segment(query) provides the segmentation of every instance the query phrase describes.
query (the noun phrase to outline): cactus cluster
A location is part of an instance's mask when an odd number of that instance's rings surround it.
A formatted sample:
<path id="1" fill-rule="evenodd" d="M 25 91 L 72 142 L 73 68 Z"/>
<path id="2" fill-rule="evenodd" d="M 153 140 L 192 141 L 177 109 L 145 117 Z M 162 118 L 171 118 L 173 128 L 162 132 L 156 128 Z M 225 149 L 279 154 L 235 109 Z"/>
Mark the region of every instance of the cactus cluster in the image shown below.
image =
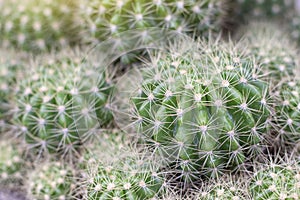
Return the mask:
<path id="1" fill-rule="evenodd" d="M 213 177 L 227 170 L 237 169 L 258 152 L 260 152 L 269 113 L 268 97 L 268 84 L 258 77 L 259 70 L 254 68 L 254 62 L 250 57 L 244 56 L 233 49 L 229 43 L 206 44 L 202 42 L 187 49 L 182 48 L 185 41 L 177 46 L 185 50 L 173 49 L 168 52 L 161 53 L 143 68 L 140 73 L 140 84 L 133 83 L 138 86 L 128 94 L 129 104 L 128 115 L 133 118 L 131 122 L 136 130 L 152 143 L 153 148 L 163 154 L 166 160 L 174 166 L 191 180 L 195 174 Z M 205 50 L 194 51 L 201 48 Z"/>
<path id="2" fill-rule="evenodd" d="M 97 129 L 110 123 L 112 116 L 108 104 L 108 99 L 112 89 L 110 75 L 100 66 L 87 59 L 72 58 L 67 57 L 56 59 L 49 59 L 48 63 L 38 62 L 32 64 L 32 73 L 23 80 L 18 81 L 19 90 L 15 95 L 14 102 L 17 106 L 14 116 L 14 125 L 24 137 L 27 143 L 29 148 L 37 149 L 39 153 L 45 152 L 52 153 L 59 153 L 63 155 L 77 151 L 78 146 L 97 133 Z"/>
<path id="3" fill-rule="evenodd" d="M 40 164 L 35 170 L 28 174 L 27 181 L 26 185 L 28 186 L 28 196 L 30 199 L 43 200 L 50 200 L 54 199 L 61 200 L 72 199 L 72 194 L 74 187 L 74 181 L 73 179 L 75 171 L 69 166 L 62 164 L 64 163 L 54 161 L 51 161 Z"/>
<path id="4" fill-rule="evenodd" d="M 76 7 L 76 1 L 52 0 L 45 0 L 41 1 L 37 0 L 11 0 L 13 1 L 0 0 L 0 19 L 1 23 L 0 30 L 0 44 L 5 47 L 14 46 L 26 50 L 31 50 L 35 51 L 46 50 L 63 46 L 72 43 L 72 41 L 76 40 L 76 30 L 74 26 L 74 10 Z"/>

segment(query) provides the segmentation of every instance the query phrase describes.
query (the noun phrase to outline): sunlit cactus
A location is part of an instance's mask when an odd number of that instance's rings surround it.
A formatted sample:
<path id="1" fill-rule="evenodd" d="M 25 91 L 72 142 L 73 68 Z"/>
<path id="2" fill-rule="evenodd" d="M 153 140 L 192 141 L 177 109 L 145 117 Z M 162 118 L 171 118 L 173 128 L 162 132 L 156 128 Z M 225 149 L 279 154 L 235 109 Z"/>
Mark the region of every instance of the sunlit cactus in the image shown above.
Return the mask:
<path id="1" fill-rule="evenodd" d="M 44 61 L 31 64 L 32 73 L 23 80 L 18 81 L 19 90 L 15 96 L 14 103 L 17 107 L 14 117 L 14 126 L 19 130 L 15 132 L 23 135 L 29 149 L 36 149 L 38 153 L 58 153 L 64 155 L 77 152 L 78 148 L 97 132 L 98 129 L 107 125 L 111 122 L 112 117 L 108 103 L 108 99 L 113 87 L 110 79 L 112 74 L 108 73 L 99 63 L 95 63 L 88 58 L 68 56 L 61 56 L 65 58 L 53 59 L 45 57 L 49 62 Z"/>
<path id="2" fill-rule="evenodd" d="M 234 49 L 233 44 L 225 44 L 221 42 L 211 43 L 200 42 L 193 45 L 184 39 L 168 51 L 157 53 L 145 67 L 128 74 L 128 79 L 122 78 L 117 86 L 119 90 L 115 93 L 120 94 L 121 98 L 116 97 L 116 116 L 127 111 L 127 118 L 116 119 L 124 129 L 135 129 L 139 134 L 144 136 L 153 149 L 163 155 L 173 169 L 174 166 L 177 172 L 182 173 L 178 180 L 184 177 L 185 181 L 190 181 L 195 178 L 201 176 L 215 177 L 227 170 L 231 171 L 243 166 L 245 161 L 250 159 L 261 151 L 261 147 L 266 129 L 267 118 L 269 117 L 268 94 L 268 84 L 260 79 L 257 75 L 259 69 L 254 68 L 255 62 Z M 128 109 L 123 105 L 128 103 Z M 124 92 L 128 95 L 126 100 Z"/>
<path id="3" fill-rule="evenodd" d="M 21 49 L 35 51 L 35 52 L 58 48 L 71 43 L 77 40 L 77 36 L 78 30 L 76 30 L 75 25 L 74 11 L 76 7 L 77 0 L 45 0 L 41 1 L 37 0 L 11 0 L 13 1 L 0 0 L 0 20 L 1 24 L 0 29 L 0 44 L 5 47 L 14 46 Z"/>

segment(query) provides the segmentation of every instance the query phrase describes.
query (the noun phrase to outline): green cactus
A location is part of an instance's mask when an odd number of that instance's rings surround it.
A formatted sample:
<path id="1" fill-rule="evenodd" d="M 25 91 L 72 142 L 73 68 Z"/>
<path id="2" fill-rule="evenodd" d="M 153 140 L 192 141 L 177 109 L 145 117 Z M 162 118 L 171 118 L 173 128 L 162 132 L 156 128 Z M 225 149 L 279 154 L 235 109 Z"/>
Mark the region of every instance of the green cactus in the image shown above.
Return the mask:
<path id="1" fill-rule="evenodd" d="M 162 177 L 158 172 L 159 165 L 157 161 L 145 154 L 138 153 L 138 150 L 131 148 L 124 138 L 120 131 L 118 137 L 115 133 L 110 135 L 106 133 L 107 137 L 103 136 L 101 141 L 94 142 L 94 148 L 90 148 L 85 157 L 86 161 L 84 172 L 87 181 L 85 181 L 85 199 L 93 200 L 104 199 L 125 199 L 123 200 L 132 199 L 140 200 L 145 199 L 150 199 L 158 196 L 163 189 L 163 184 L 164 182 Z"/>
<path id="2" fill-rule="evenodd" d="M 294 0 L 238 0 L 239 8 L 237 13 L 245 19 L 246 19 L 250 17 L 253 18 L 253 17 L 262 18 L 276 18 L 281 19 L 286 16 L 289 12 L 293 10 L 294 3 L 293 5 Z"/>
<path id="3" fill-rule="evenodd" d="M 243 46 L 248 46 L 248 55 L 254 55 L 257 63 L 262 70 L 263 75 L 266 81 L 270 82 L 272 88 L 277 85 L 280 81 L 288 79 L 295 76 L 296 61 L 298 56 L 297 49 L 294 43 L 290 39 L 288 32 L 284 29 L 278 24 L 274 22 L 262 21 L 264 22 L 252 22 L 244 28 L 241 28 L 239 35 L 242 35 L 242 49 L 246 49 Z"/>
<path id="4" fill-rule="evenodd" d="M 115 0 L 111 1 L 103 0 L 92 0 L 88 2 L 83 1 L 80 7 L 80 12 L 84 22 L 82 22 L 86 42 L 96 44 L 111 38 L 116 38 L 116 45 L 118 49 L 127 50 L 133 50 L 137 41 L 147 44 L 159 39 L 160 35 L 153 35 L 149 36 L 147 32 L 153 27 L 163 30 L 174 30 L 180 33 L 187 33 L 199 36 L 208 36 L 211 31 L 219 32 L 222 29 L 223 21 L 226 17 L 228 13 L 227 10 L 230 6 L 228 0 L 209 0 L 185 1 L 155 0 L 151 1 L 139 0 Z M 118 39 L 123 32 L 130 30 L 137 30 L 133 32 L 136 36 L 134 41 L 130 40 L 119 41 Z M 125 63 L 131 61 L 132 59 L 128 54 L 126 58 L 122 57 Z"/>
<path id="5" fill-rule="evenodd" d="M 72 199 L 72 194 L 74 187 L 74 176 L 75 172 L 71 167 L 59 162 L 51 161 L 43 163 L 39 163 L 39 166 L 28 175 L 28 179 L 26 184 L 28 187 L 28 197 L 32 199 L 41 200 L 39 199 L 48 200 L 61 200 Z"/>
<path id="6" fill-rule="evenodd" d="M 76 57 L 66 57 L 55 60 L 45 57 L 50 63 L 42 63 L 32 64 L 33 71 L 25 79 L 18 82 L 19 90 L 15 96 L 14 102 L 18 107 L 14 117 L 14 124 L 24 136 L 26 142 L 29 148 L 37 149 L 39 153 L 45 152 L 48 153 L 58 153 L 64 156 L 68 153 L 77 152 L 79 146 L 92 136 L 97 133 L 97 129 L 105 126 L 111 122 L 112 116 L 107 102 L 113 87 L 111 82 L 109 73 L 97 63 L 93 63 L 93 59 L 81 59 L 80 56 Z"/>
<path id="7" fill-rule="evenodd" d="M 249 200 L 251 199 L 248 193 L 247 184 L 247 178 L 249 177 L 243 177 L 239 178 L 227 175 L 218 180 L 212 181 L 204 185 L 200 191 L 195 190 L 197 191 L 196 192 L 197 199 L 202 200 L 224 200 L 222 199 L 229 200 Z"/>
<path id="8" fill-rule="evenodd" d="M 191 178 L 193 174 L 213 177 L 224 171 L 236 169 L 242 166 L 247 159 L 251 159 L 260 150 L 266 127 L 267 120 L 269 116 L 268 95 L 268 85 L 257 76 L 257 69 L 253 68 L 255 62 L 250 58 L 244 56 L 234 49 L 233 45 L 219 42 L 215 44 L 198 43 L 194 44 L 183 39 L 182 43 L 176 44 L 175 48 L 168 53 L 160 53 L 148 64 L 129 79 L 137 86 L 129 92 L 128 108 L 123 109 L 124 106 L 115 108 L 128 113 L 132 120 L 130 124 L 150 142 L 155 150 L 159 151 L 171 165 L 184 174 L 183 177 Z M 119 94 L 131 85 L 123 81 L 117 86 Z M 128 118 L 125 124 L 129 125 Z M 122 100 L 125 96 L 121 94 Z M 117 118 L 118 123 L 123 126 Z"/>
<path id="9" fill-rule="evenodd" d="M 274 163 L 268 164 L 265 166 L 260 166 L 260 168 L 256 169 L 254 176 L 251 181 L 249 188 L 253 199 L 262 200 L 276 200 L 281 199 L 286 200 L 299 199 L 300 195 L 300 169 L 298 163 L 287 163 L 283 162 L 278 164 Z"/>
<path id="10" fill-rule="evenodd" d="M 0 156 L 0 186 L 3 187 L 11 187 L 11 186 L 15 187 L 22 184 L 21 183 L 23 178 L 24 172 L 26 169 L 23 158 L 22 150 L 17 142 L 13 141 L 10 139 L 5 138 L 1 137 L 0 144 L 1 153 Z"/>
<path id="11" fill-rule="evenodd" d="M 36 52 L 43 50 L 47 50 L 64 46 L 73 42 L 77 39 L 76 35 L 79 31 L 75 29 L 74 23 L 75 25 L 74 11 L 76 7 L 76 1 L 50 0 L 41 1 L 37 0 L 16 0 L 8 1 L 2 0 L 0 3 L 0 20 L 1 24 L 0 29 L 0 43 L 5 47 L 13 46 L 27 50 L 32 50 Z"/>

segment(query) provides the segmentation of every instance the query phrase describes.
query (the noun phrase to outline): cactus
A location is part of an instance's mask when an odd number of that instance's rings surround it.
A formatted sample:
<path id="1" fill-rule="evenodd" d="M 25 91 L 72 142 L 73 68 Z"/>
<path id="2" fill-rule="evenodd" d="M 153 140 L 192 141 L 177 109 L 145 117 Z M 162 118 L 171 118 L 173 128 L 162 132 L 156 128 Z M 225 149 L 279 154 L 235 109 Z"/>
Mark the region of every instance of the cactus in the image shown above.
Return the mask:
<path id="1" fill-rule="evenodd" d="M 292 21 L 290 24 L 290 28 L 291 36 L 294 40 L 298 41 L 298 45 L 300 42 L 300 18 L 299 14 L 297 15 L 295 15 L 291 17 L 291 21 Z"/>
<path id="2" fill-rule="evenodd" d="M 42 165 L 39 164 L 35 170 L 28 174 L 28 179 L 26 185 L 28 186 L 27 191 L 29 199 L 49 200 L 51 199 L 56 200 L 60 200 L 71 199 L 74 186 L 73 178 L 75 172 L 71 167 L 59 162 L 53 161 L 42 163 Z"/>
<path id="3" fill-rule="evenodd" d="M 131 86 L 123 80 L 117 87 L 119 93 L 127 91 L 127 100 L 122 101 L 129 104 L 126 106 L 116 107 L 116 114 L 127 111 L 127 121 L 125 115 L 124 119 L 115 119 L 123 129 L 132 128 L 146 137 L 151 146 L 165 157 L 172 167 L 175 166 L 183 176 L 188 180 L 200 175 L 214 177 L 227 170 L 234 170 L 242 166 L 244 162 L 260 152 L 269 113 L 268 97 L 268 85 L 257 76 L 257 69 L 253 68 L 254 62 L 251 58 L 244 56 L 234 49 L 233 45 L 220 42 L 212 43 L 200 42 L 193 45 L 189 41 L 183 40 L 167 53 L 163 52 L 159 53 L 142 69 L 127 80 L 132 81 L 133 89 L 128 91 Z M 123 100 L 126 94 L 119 94 Z M 128 114 L 132 120 L 128 123 Z M 122 120 L 126 121 L 123 127 Z M 118 97 L 114 101 L 119 102 Z"/>
<path id="4" fill-rule="evenodd" d="M 208 182 L 208 183 L 204 185 L 200 191 L 195 191 L 197 199 L 202 200 L 220 200 L 224 199 L 239 200 L 249 200 L 251 199 L 248 193 L 247 182 L 247 178 L 249 177 L 236 177 L 228 175 L 227 175 L 218 180 Z"/>
<path id="5" fill-rule="evenodd" d="M 159 167 L 158 162 L 150 156 L 150 157 L 145 153 L 138 153 L 138 149 L 130 147 L 120 132 L 118 137 L 114 134 L 110 135 L 106 134 L 108 137 L 102 137 L 102 140 L 94 143 L 94 148 L 90 148 L 85 157 L 87 162 L 84 169 L 85 179 L 85 199 L 95 200 L 100 199 L 148 199 L 158 196 L 163 189 L 163 178 L 158 172 Z M 120 135 L 122 139 L 120 143 Z"/>
<path id="6" fill-rule="evenodd" d="M 9 103 L 11 98 L 12 98 L 13 93 L 17 90 L 16 85 L 16 80 L 18 80 L 22 79 L 23 75 L 21 72 L 23 68 L 22 66 L 23 66 L 22 62 L 25 62 L 23 53 L 18 53 L 12 50 L 6 49 L 7 50 L 1 49 L 0 50 L 0 129 L 3 133 L 5 128 L 6 129 L 8 124 L 7 123 L 10 118 L 12 114 L 10 111 L 11 111 L 11 107 Z"/>
<path id="7" fill-rule="evenodd" d="M 264 22 L 252 22 L 244 28 L 241 28 L 239 35 L 242 35 L 242 39 L 245 46 L 248 46 L 248 51 L 249 55 L 254 55 L 257 63 L 262 70 L 263 75 L 266 81 L 270 82 L 272 88 L 276 86 L 280 81 L 289 79 L 291 77 L 295 76 L 296 61 L 298 56 L 297 51 L 295 44 L 290 39 L 288 32 L 284 29 L 278 24 L 274 22 L 262 21 Z"/>
<path id="8" fill-rule="evenodd" d="M 228 0 L 181 1 L 177 1 L 155 0 L 151 1 L 137 0 L 119 0 L 109 1 L 94 0 L 87 2 L 83 1 L 80 7 L 80 12 L 84 22 L 80 23 L 85 26 L 81 29 L 85 30 L 84 37 L 87 43 L 98 43 L 106 40 L 110 38 L 117 38 L 116 42 L 117 48 L 124 50 L 133 50 L 137 41 L 147 44 L 159 39 L 163 35 L 155 35 L 147 36 L 149 30 L 153 27 L 163 30 L 174 30 L 180 33 L 187 33 L 199 36 L 208 36 L 210 31 L 219 32 L 225 22 L 223 22 L 228 14 L 227 10 L 230 6 Z M 129 30 L 138 30 L 132 33 L 138 36 L 134 41 L 129 40 L 121 41 L 118 40 L 121 33 Z M 123 63 L 132 62 L 133 59 L 127 54 L 127 58 L 123 57 Z M 149 37 L 155 37 L 153 38 L 149 40 Z"/>
<path id="9" fill-rule="evenodd" d="M 76 7 L 76 1 L 48 0 L 44 1 L 34 0 L 11 0 L 13 1 L 0 0 L 0 19 L 1 23 L 0 30 L 0 43 L 5 47 L 13 46 L 27 50 L 32 50 L 36 52 L 41 50 L 43 51 L 64 46 L 77 40 L 77 32 L 74 25 L 75 18 L 74 17 L 74 10 Z"/>
<path id="10" fill-rule="evenodd" d="M 245 19 L 246 19 L 251 17 L 253 20 L 253 17 L 260 18 L 275 18 L 282 19 L 282 17 L 286 16 L 293 8 L 294 4 L 293 3 L 294 0 L 238 0 L 239 8 L 237 13 Z"/>
<path id="11" fill-rule="evenodd" d="M 300 110 L 300 81 L 296 79 L 292 79 L 283 83 L 273 91 L 273 97 L 275 100 L 275 106 L 274 127 L 276 131 L 275 141 L 276 141 L 283 147 L 290 147 L 294 148 L 296 144 L 300 142 L 299 132 L 300 120 L 299 116 Z"/>
<path id="12" fill-rule="evenodd" d="M 26 169 L 23 158 L 22 150 L 19 143 L 10 139 L 5 138 L 1 137 L 0 144 L 1 153 L 0 156 L 0 186 L 3 187 L 17 187 L 21 185 L 23 180 L 22 175 L 24 175 L 24 172 Z"/>
<path id="13" fill-rule="evenodd" d="M 111 82 L 109 73 L 97 63 L 93 63 L 93 59 L 81 59 L 80 56 L 74 58 L 73 56 L 63 56 L 55 59 L 45 58 L 50 61 L 48 63 L 38 62 L 31 65 L 33 72 L 23 80 L 19 81 L 18 85 L 20 89 L 15 96 L 14 103 L 18 107 L 14 117 L 14 125 L 24 137 L 28 147 L 38 150 L 38 153 L 58 153 L 64 156 L 69 153 L 76 152 L 81 144 L 85 143 L 87 139 L 96 134 L 98 129 L 107 125 L 111 122 L 112 116 L 108 104 L 108 99 L 113 87 Z"/>
<path id="14" fill-rule="evenodd" d="M 288 199 L 299 199 L 300 195 L 300 169 L 298 163 L 284 161 L 279 163 L 274 162 L 268 163 L 265 165 L 260 165 L 255 169 L 255 173 L 251 181 L 249 188 L 253 199 L 262 200 L 269 199 L 267 200 Z"/>

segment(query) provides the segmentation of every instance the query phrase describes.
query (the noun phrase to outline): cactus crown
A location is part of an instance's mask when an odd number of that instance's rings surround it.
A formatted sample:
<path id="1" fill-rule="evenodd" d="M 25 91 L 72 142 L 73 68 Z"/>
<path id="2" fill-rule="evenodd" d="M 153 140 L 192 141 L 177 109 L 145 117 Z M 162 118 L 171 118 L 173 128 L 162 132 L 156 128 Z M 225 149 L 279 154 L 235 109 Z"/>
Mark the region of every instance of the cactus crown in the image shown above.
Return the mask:
<path id="1" fill-rule="evenodd" d="M 266 122 L 269 116 L 268 97 L 268 85 L 257 76 L 259 69 L 253 67 L 254 63 L 250 57 L 244 56 L 229 44 L 208 44 L 200 42 L 196 45 L 185 49 L 183 43 L 174 45 L 181 50 L 160 53 L 144 68 L 140 70 L 139 85 L 128 95 L 130 107 L 127 111 L 133 119 L 132 123 L 138 132 L 145 136 L 152 146 L 162 154 L 171 165 L 175 165 L 178 170 L 190 179 L 195 175 L 217 176 L 221 171 L 235 169 L 257 153 L 263 140 Z M 123 83 L 119 83 L 121 88 Z"/>

